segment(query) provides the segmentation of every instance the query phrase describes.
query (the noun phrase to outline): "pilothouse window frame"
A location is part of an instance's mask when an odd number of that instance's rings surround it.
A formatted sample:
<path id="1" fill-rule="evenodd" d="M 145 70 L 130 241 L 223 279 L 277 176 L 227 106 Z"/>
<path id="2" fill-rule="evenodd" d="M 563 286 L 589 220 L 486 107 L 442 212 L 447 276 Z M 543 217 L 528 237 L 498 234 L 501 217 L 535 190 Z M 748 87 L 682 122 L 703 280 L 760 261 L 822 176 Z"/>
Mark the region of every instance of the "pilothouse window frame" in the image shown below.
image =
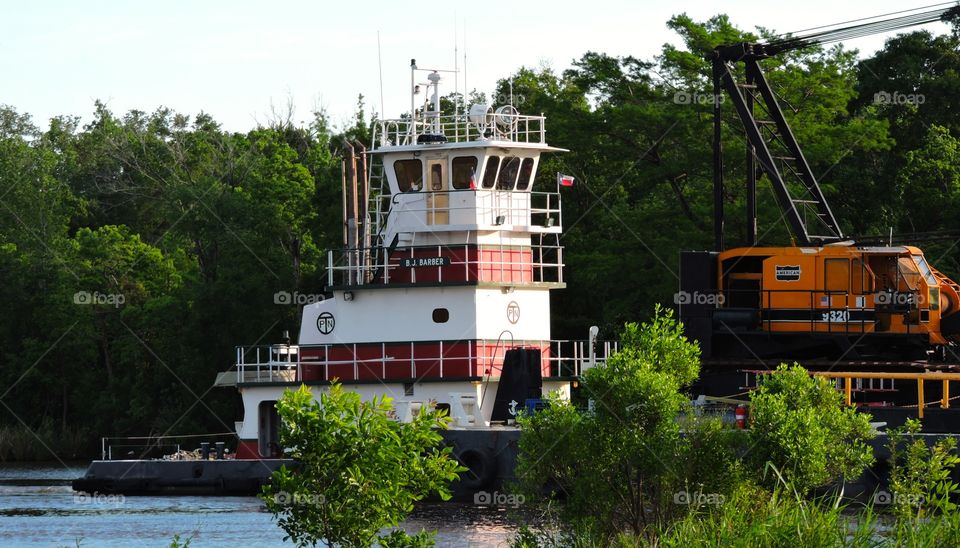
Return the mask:
<path id="1" fill-rule="evenodd" d="M 484 164 L 484 172 L 481 187 L 485 190 L 490 190 L 495 187 L 497 180 L 497 176 L 501 160 L 499 155 L 492 154 L 487 156 L 487 158 Z"/>
<path id="2" fill-rule="evenodd" d="M 451 157 L 451 188 L 454 190 L 471 190 L 471 182 L 476 185 L 477 172 L 479 165 L 479 158 L 475 155 L 459 155 Z"/>
<path id="3" fill-rule="evenodd" d="M 418 158 L 409 158 L 405 159 L 398 159 L 393 162 L 392 166 L 398 189 L 400 193 L 418 192 L 423 188 L 424 182 L 424 165 L 422 160 Z M 411 169 L 406 166 L 411 166 L 415 163 L 419 165 L 418 169 Z M 419 178 L 415 179 L 410 177 L 419 172 Z"/>
<path id="4" fill-rule="evenodd" d="M 506 191 L 514 191 L 517 187 L 517 180 L 520 173 L 523 158 L 519 156 L 512 155 L 501 158 L 499 172 L 496 181 L 496 186 L 497 190 Z"/>

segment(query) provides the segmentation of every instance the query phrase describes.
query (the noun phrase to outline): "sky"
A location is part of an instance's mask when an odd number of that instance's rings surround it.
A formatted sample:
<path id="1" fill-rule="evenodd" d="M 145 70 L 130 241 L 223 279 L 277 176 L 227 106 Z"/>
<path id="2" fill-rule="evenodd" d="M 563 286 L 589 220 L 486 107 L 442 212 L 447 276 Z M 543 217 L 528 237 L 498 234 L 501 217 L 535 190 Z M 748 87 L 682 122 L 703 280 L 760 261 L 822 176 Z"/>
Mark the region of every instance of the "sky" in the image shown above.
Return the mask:
<path id="1" fill-rule="evenodd" d="M 246 131 L 271 119 L 271 111 L 285 112 L 292 103 L 295 122 L 309 121 L 313 111 L 323 107 L 336 127 L 346 124 L 355 110 L 358 93 L 365 96 L 368 110 L 381 111 L 377 37 L 379 31 L 383 73 L 383 111 L 389 119 L 409 110 L 409 63 L 413 57 L 421 68 L 452 69 L 459 64 L 458 83 L 490 94 L 498 80 L 522 66 L 548 65 L 560 72 L 587 51 L 652 59 L 666 43 L 680 44 L 665 22 L 673 15 L 686 13 L 698 22 L 725 12 L 736 26 L 750 31 L 760 26 L 782 33 L 934 4 L 935 0 L 847 2 L 832 0 L 807 0 L 800 3 L 727 1 L 643 2 L 623 0 L 555 1 L 416 2 L 367 0 L 361 3 L 284 0 L 265 2 L 207 0 L 148 2 L 99 0 L 0 0 L 4 22 L 0 40 L 0 102 L 30 115 L 42 128 L 53 115 L 75 115 L 88 122 L 98 99 L 117 115 L 132 109 L 151 112 L 163 105 L 184 114 L 209 113 L 229 131 Z M 867 56 L 883 46 L 884 37 L 870 37 L 846 44 Z M 453 92 L 453 75 L 448 73 L 440 92 Z M 948 32 L 947 25 L 936 24 L 925 27 L 937 33 Z"/>

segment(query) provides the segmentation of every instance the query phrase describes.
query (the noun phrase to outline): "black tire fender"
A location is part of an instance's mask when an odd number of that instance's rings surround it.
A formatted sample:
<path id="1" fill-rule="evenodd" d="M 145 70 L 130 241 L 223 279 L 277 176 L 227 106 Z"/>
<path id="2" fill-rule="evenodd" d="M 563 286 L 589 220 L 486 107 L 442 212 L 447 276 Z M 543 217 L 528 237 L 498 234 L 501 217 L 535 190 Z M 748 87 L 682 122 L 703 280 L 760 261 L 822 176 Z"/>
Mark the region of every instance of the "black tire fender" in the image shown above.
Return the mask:
<path id="1" fill-rule="evenodd" d="M 460 481 L 462 485 L 472 489 L 481 489 L 490 484 L 494 477 L 496 472 L 496 462 L 490 451 L 480 448 L 468 448 L 457 454 L 457 458 L 461 465 L 468 469 L 460 474 Z"/>

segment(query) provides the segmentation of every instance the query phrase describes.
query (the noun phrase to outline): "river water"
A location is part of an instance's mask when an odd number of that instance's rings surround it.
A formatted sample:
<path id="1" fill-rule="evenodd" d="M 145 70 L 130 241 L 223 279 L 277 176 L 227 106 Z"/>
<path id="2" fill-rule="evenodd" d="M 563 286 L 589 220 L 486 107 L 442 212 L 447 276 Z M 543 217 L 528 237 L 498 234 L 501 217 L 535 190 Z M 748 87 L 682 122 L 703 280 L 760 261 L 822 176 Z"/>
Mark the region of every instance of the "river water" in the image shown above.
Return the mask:
<path id="1" fill-rule="evenodd" d="M 113 546 L 167 547 L 175 535 L 191 540 L 190 547 L 291 546 L 283 541 L 283 533 L 259 500 L 253 497 L 153 497 L 89 496 L 73 492 L 68 482 L 84 473 L 86 465 L 20 465 L 0 464 L 0 546 L 88 547 Z M 466 546 L 470 547 L 507 546 L 518 526 L 506 510 L 467 504 L 439 503 L 420 505 L 402 526 L 409 531 L 437 530 L 437 546 Z"/>

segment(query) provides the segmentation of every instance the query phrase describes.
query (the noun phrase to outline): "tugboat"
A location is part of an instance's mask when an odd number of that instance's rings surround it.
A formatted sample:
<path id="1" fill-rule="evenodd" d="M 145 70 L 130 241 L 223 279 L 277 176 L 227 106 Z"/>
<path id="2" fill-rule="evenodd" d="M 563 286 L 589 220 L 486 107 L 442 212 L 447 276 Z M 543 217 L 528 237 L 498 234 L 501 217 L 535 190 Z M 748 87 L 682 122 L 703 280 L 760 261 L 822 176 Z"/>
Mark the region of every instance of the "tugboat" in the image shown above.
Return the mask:
<path id="1" fill-rule="evenodd" d="M 346 143 L 343 164 L 344 249 L 329 252 L 325 299 L 304 306 L 297 343 L 286 338 L 276 345 L 237 347 L 234 367 L 218 375 L 217 386 L 235 387 L 242 396 L 244 414 L 236 424 L 238 443 L 234 459 L 200 462 L 220 468 L 201 471 L 200 477 L 228 477 L 215 486 L 221 491 L 257 490 L 282 460 L 276 403 L 285 390 L 307 384 L 317 397 L 335 381 L 369 399 L 382 395 L 392 397 L 396 420 L 409 421 L 428 406 L 447 410 L 452 424 L 442 435 L 467 470 L 454 488 L 457 497 L 495 488 L 512 475 L 520 433 L 513 420 L 523 409 L 534 409 L 550 391 L 568 399 L 580 374 L 616 349 L 612 343 L 596 344 L 597 327 L 590 327 L 588 341 L 552 341 L 549 291 L 564 287 L 560 188 L 573 182 L 559 173 L 549 189 L 533 188 L 542 153 L 565 151 L 546 144 L 545 116 L 521 115 L 514 106 L 473 105 L 454 114 L 441 113 L 440 70 L 423 70 L 411 61 L 411 112 L 402 118 L 377 122 L 371 150 L 358 143 Z M 136 482 L 138 474 L 127 469 L 124 477 L 136 490 L 104 479 L 117 475 L 105 461 L 96 461 L 75 489 L 152 492 L 173 481 Z M 225 468 L 255 461 L 266 465 L 246 470 L 234 483 Z M 416 101 L 423 86 L 428 96 L 419 110 Z M 426 72 L 426 83 L 416 82 Z"/>

